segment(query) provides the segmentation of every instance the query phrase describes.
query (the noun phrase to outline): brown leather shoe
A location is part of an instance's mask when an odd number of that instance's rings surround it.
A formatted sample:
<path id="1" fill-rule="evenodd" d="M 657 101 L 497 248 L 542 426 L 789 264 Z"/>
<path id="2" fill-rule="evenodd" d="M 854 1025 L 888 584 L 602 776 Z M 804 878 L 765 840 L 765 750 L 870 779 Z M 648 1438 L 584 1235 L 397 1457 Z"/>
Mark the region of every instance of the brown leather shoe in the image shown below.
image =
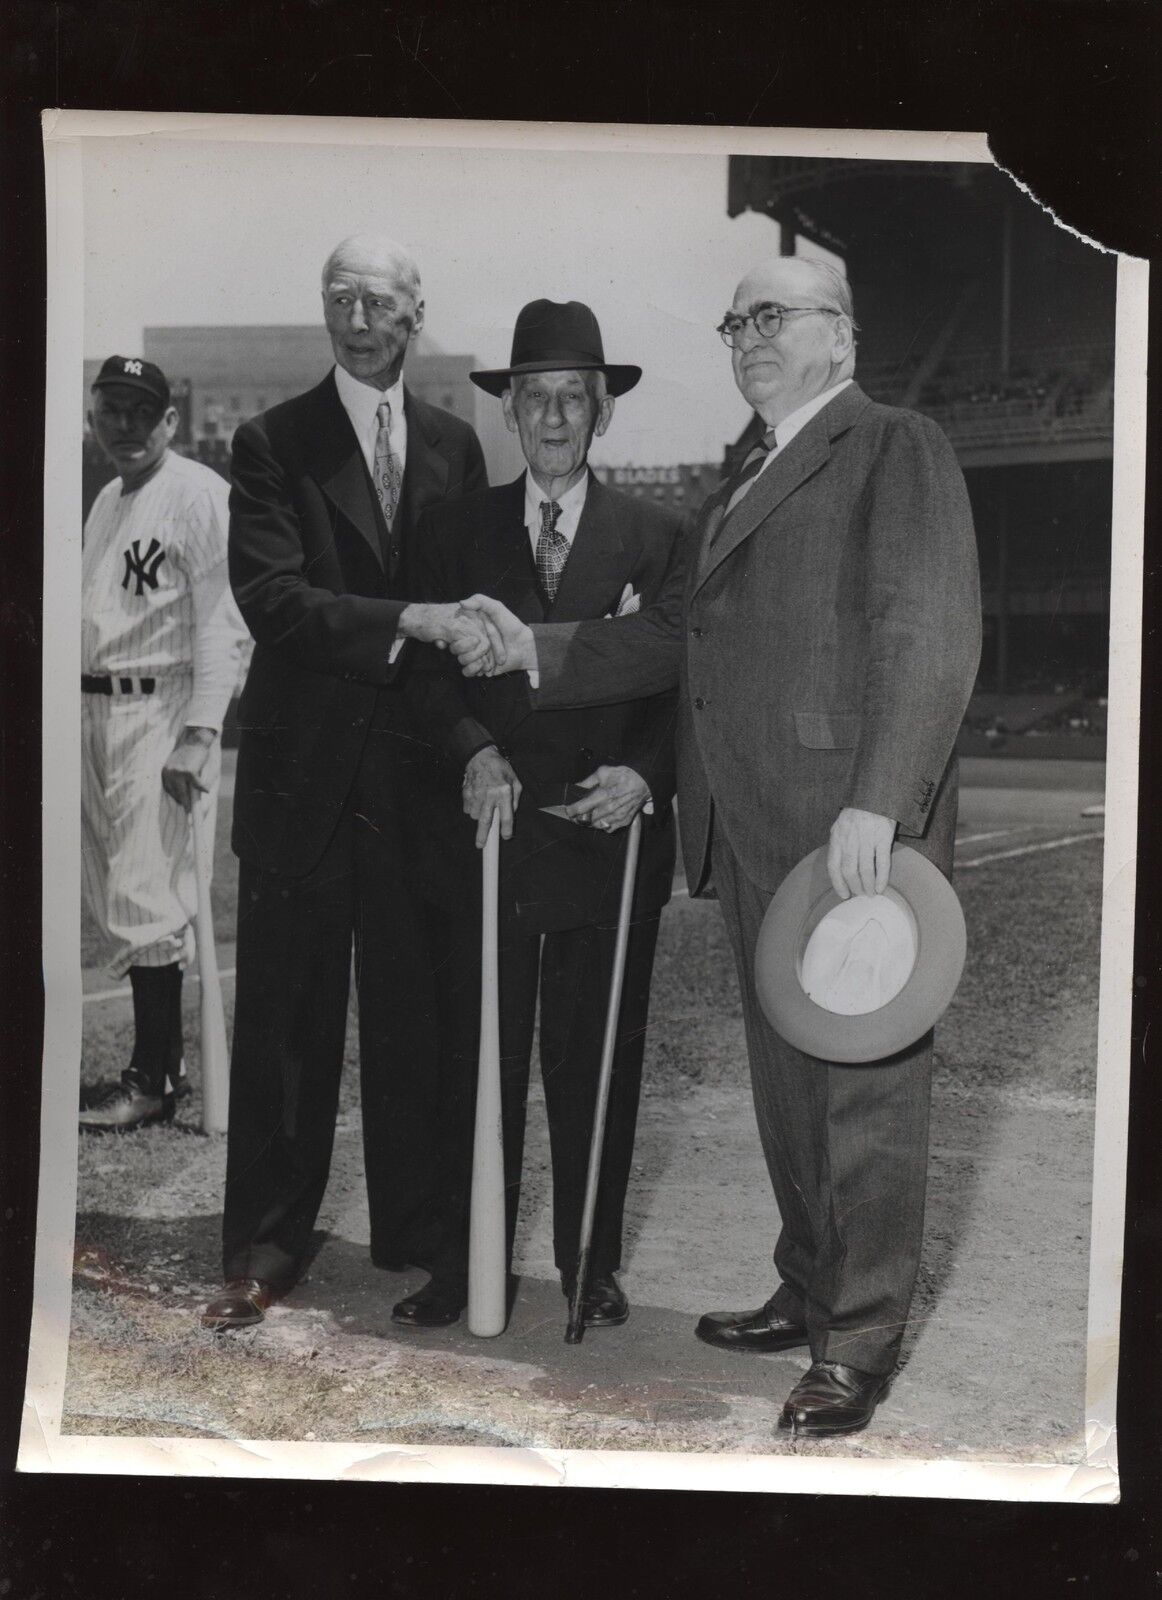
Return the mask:
<path id="1" fill-rule="evenodd" d="M 224 1331 L 256 1325 L 262 1321 L 266 1309 L 280 1297 L 279 1292 L 272 1284 L 258 1279 L 229 1279 L 222 1292 L 208 1303 L 201 1317 L 201 1325 L 214 1331 Z"/>
<path id="2" fill-rule="evenodd" d="M 789 1430 L 793 1436 L 833 1436 L 859 1431 L 870 1421 L 878 1402 L 886 1395 L 893 1374 L 871 1374 L 837 1362 L 819 1361 L 814 1363 L 793 1388 L 783 1408 L 778 1425 L 781 1430 Z"/>

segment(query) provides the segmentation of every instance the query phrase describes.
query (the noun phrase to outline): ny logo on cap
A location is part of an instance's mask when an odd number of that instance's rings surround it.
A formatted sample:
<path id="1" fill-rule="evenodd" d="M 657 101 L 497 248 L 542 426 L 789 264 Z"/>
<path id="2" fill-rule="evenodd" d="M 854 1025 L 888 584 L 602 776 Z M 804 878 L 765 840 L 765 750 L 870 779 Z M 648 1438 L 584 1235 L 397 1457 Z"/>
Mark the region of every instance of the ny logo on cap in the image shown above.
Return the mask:
<path id="1" fill-rule="evenodd" d="M 125 359 L 123 367 L 125 373 L 140 376 L 142 375 L 142 361 L 135 359 Z"/>

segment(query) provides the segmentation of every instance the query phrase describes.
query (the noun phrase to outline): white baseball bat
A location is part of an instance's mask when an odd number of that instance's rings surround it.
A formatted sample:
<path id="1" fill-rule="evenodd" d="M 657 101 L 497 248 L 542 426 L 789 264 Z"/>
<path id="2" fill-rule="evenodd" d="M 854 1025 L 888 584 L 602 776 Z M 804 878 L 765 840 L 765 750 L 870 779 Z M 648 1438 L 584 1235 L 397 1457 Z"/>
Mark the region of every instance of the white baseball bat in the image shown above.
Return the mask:
<path id="1" fill-rule="evenodd" d="M 211 864 L 209 860 L 206 821 L 201 806 L 196 797 L 190 811 L 197 898 L 195 930 L 200 987 L 200 1031 L 202 1086 L 202 1126 L 206 1133 L 223 1133 L 227 1131 L 229 1064 L 223 1004 L 217 960 L 210 894 Z"/>
<path id="2" fill-rule="evenodd" d="M 499 852 L 499 815 L 494 812 L 482 858 L 483 892 L 480 1031 L 469 1239 L 468 1328 L 476 1336 L 491 1337 L 502 1333 L 506 1319 L 506 1219 L 500 1071 L 498 933 Z"/>

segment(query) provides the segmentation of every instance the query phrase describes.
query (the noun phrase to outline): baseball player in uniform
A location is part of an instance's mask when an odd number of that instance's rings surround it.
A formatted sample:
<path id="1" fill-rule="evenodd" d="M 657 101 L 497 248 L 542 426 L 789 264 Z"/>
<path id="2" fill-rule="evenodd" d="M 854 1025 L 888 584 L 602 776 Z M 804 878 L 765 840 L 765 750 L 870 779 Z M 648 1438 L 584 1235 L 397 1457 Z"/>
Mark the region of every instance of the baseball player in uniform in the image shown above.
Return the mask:
<path id="1" fill-rule="evenodd" d="M 84 525 L 82 593 L 82 882 L 87 907 L 102 936 L 104 959 L 113 978 L 130 977 L 136 1032 L 132 1054 L 119 1082 L 99 1088 L 82 1106 L 80 1126 L 95 1131 L 123 1131 L 170 1120 L 183 1085 L 181 1005 L 182 973 L 194 954 L 191 923 L 197 903 L 189 815 L 192 804 L 203 806 L 211 841 L 216 810 L 222 721 L 250 642 L 230 591 L 226 562 L 228 485 L 216 473 L 169 450 L 178 422 L 166 377 L 157 366 L 139 358 L 110 356 L 93 384 L 89 425 L 119 475 L 101 490 Z"/>

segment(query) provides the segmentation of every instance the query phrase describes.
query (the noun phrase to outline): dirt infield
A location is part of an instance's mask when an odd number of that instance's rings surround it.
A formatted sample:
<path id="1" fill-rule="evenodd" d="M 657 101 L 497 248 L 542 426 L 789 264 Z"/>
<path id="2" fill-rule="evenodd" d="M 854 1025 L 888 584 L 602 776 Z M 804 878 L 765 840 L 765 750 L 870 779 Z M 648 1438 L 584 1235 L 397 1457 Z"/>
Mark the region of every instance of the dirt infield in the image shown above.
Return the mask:
<path id="1" fill-rule="evenodd" d="M 216 1283 L 224 1141 L 196 1132 L 196 1104 L 173 1129 L 81 1142 L 75 1291 L 64 1432 L 125 1435 L 707 1451 L 744 1451 L 1072 1462 L 1084 1459 L 1083 1389 L 1101 872 L 1100 822 L 1079 820 L 1080 801 L 1094 799 L 1103 775 L 1091 767 L 1079 789 L 968 789 L 962 807 L 959 889 L 969 925 L 970 957 L 963 985 L 938 1034 L 925 1254 L 901 1371 L 872 1428 L 854 1439 L 794 1446 L 774 1432 L 778 1410 L 806 1355 L 734 1358 L 696 1343 L 691 1328 L 701 1310 L 757 1304 L 772 1287 L 770 1255 L 777 1223 L 754 1129 L 735 981 L 717 906 L 678 896 L 662 925 L 623 1279 L 634 1308 L 628 1325 L 564 1346 L 565 1303 L 552 1268 L 546 1136 L 540 1093 L 534 1092 L 517 1252 L 522 1284 L 508 1331 L 495 1341 L 474 1340 L 463 1325 L 424 1336 L 391 1325 L 390 1305 L 423 1277 L 378 1272 L 368 1265 L 355 1073 L 346 1074 L 332 1178 L 320 1223 L 320 1245 L 307 1278 L 254 1332 L 218 1339 L 197 1329 L 195 1314 Z M 86 1007 L 86 1077 L 112 1066 L 128 1013 L 123 999 Z"/>

